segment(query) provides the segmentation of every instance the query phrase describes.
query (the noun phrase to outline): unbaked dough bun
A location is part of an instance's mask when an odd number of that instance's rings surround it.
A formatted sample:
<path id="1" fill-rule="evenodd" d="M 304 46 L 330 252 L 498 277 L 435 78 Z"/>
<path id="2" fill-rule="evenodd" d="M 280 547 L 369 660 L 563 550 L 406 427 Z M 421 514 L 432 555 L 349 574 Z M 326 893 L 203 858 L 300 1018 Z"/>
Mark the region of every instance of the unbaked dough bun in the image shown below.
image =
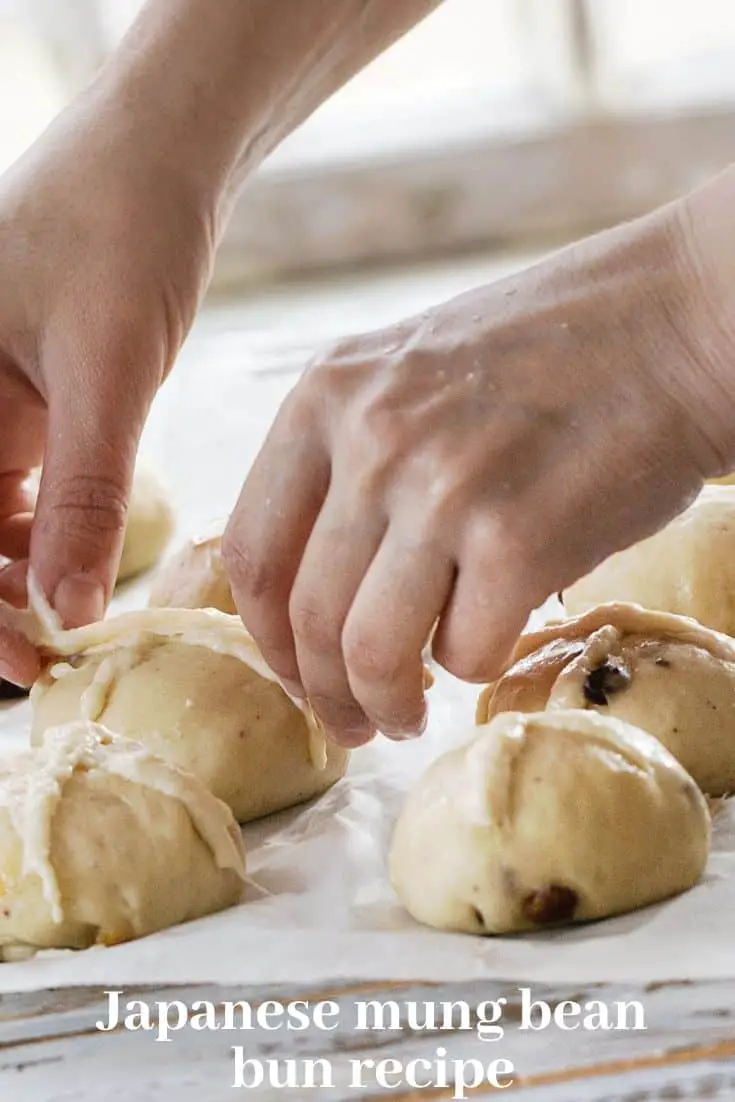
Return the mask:
<path id="1" fill-rule="evenodd" d="M 630 911 L 681 893 L 696 883 L 703 871 L 709 851 L 710 821 L 706 801 L 693 781 L 656 739 L 631 725 L 581 710 L 535 714 L 505 713 L 479 729 L 473 741 L 440 757 L 426 772 L 408 798 L 395 830 L 390 857 L 390 876 L 396 892 L 414 919 L 439 929 L 488 934 L 502 934 L 608 917 Z"/>
<path id="2" fill-rule="evenodd" d="M 152 568 L 160 559 L 173 534 L 175 526 L 175 516 L 168 492 L 154 469 L 144 461 L 139 460 L 135 472 L 129 505 L 123 549 L 118 574 L 118 582 L 126 582 Z"/>
<path id="3" fill-rule="evenodd" d="M 208 533 L 198 538 L 189 540 L 180 551 L 161 567 L 154 580 L 149 601 L 150 607 L 199 608 L 213 608 L 232 615 L 237 611 L 229 582 L 222 560 L 221 549 L 223 525 L 218 524 Z"/>
<path id="4" fill-rule="evenodd" d="M 654 536 L 608 558 L 588 575 L 563 592 L 563 602 L 569 615 L 576 615 L 603 603 L 615 601 L 638 603 L 644 607 L 691 617 L 716 630 L 735 635 L 735 486 L 706 486 L 692 505 Z"/>
<path id="5" fill-rule="evenodd" d="M 35 749 L 0 762 L 0 959 L 12 959 L 46 948 L 83 949 L 94 944 L 113 945 L 227 908 L 240 900 L 246 878 L 241 836 L 230 810 L 191 776 L 159 760 L 138 743 L 123 739 L 96 725 L 79 723 L 48 731 Z"/>
<path id="6" fill-rule="evenodd" d="M 238 618 L 209 610 L 152 609 L 135 612 L 70 632 L 52 628 L 41 647 L 53 660 L 32 691 L 34 741 L 50 727 L 80 719 L 99 722 L 117 732 L 140 741 L 155 754 L 191 772 L 230 808 L 241 823 L 290 807 L 324 792 L 346 772 L 349 753 L 325 739 L 324 733 L 308 706 L 300 707 L 285 694 Z"/>
<path id="7" fill-rule="evenodd" d="M 578 708 L 625 720 L 656 736 L 707 794 L 719 796 L 735 792 L 735 641 L 686 618 L 647 610 L 639 606 L 616 603 L 601 606 L 581 616 L 521 637 L 503 675 L 481 693 L 475 719 L 482 724 L 501 712 Z"/>

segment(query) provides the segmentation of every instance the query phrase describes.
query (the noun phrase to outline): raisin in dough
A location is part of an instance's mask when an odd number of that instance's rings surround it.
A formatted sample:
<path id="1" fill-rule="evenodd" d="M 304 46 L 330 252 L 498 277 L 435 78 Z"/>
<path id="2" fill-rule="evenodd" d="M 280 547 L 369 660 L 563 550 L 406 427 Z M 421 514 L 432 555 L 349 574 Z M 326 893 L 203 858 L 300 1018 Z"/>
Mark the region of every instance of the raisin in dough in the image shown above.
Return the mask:
<path id="1" fill-rule="evenodd" d="M 152 609 L 131 613 L 88 627 L 65 632 L 53 627 L 40 647 L 55 659 L 32 690 L 34 740 L 48 728 L 79 719 L 99 722 L 115 731 L 138 740 L 162 758 L 188 770 L 230 807 L 240 822 L 247 822 L 322 794 L 345 773 L 349 754 L 326 740 L 309 707 L 300 708 L 281 688 L 238 618 L 209 610 Z"/>
<path id="2" fill-rule="evenodd" d="M 717 796 L 735 792 L 735 641 L 688 619 L 619 603 L 601 606 L 576 618 L 521 637 L 503 675 L 480 695 L 476 719 L 479 724 L 504 711 L 536 712 L 545 709 L 580 708 L 619 718 L 646 730 L 660 740 L 707 794 Z"/>
<path id="3" fill-rule="evenodd" d="M 591 713 L 570 710 L 537 714 L 504 713 L 478 729 L 473 741 L 442 756 L 429 768 L 410 795 L 395 829 L 390 856 L 390 878 L 403 904 L 418 921 L 443 930 L 501 934 L 607 917 L 627 912 L 681 893 L 695 884 L 703 871 L 709 851 L 710 820 L 704 797 L 690 777 L 656 739 L 633 726 Z"/>
<path id="4" fill-rule="evenodd" d="M 199 608 L 213 608 L 232 615 L 237 611 L 221 555 L 222 525 L 217 525 L 211 532 L 198 538 L 189 540 L 179 552 L 159 570 L 152 587 L 149 603 L 150 607 Z"/>
<path id="5" fill-rule="evenodd" d="M 115 945 L 231 906 L 240 901 L 246 877 L 241 835 L 229 810 L 194 778 L 154 757 L 143 747 L 93 724 L 79 723 L 48 731 L 36 749 L 0 762 L 0 959 L 11 959 L 44 948 L 82 949 L 94 944 Z"/>
<path id="6" fill-rule="evenodd" d="M 735 486 L 706 486 L 690 507 L 654 536 L 608 558 L 594 570 L 563 593 L 563 602 L 569 615 L 577 615 L 600 604 L 616 601 L 635 603 L 648 608 L 691 617 L 710 628 L 735 636 Z"/>

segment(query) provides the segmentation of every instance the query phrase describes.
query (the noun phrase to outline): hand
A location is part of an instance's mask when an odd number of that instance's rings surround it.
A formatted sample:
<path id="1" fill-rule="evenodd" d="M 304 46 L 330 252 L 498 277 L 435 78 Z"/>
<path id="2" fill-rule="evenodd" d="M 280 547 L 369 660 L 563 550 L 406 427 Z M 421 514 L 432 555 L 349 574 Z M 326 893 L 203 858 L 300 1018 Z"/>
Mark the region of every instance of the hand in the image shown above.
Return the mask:
<path id="1" fill-rule="evenodd" d="M 17 603 L 22 599 L 28 557 L 46 594 L 69 627 L 101 617 L 114 586 L 137 447 L 150 403 L 179 350 L 209 276 L 214 235 L 210 209 L 173 156 L 166 156 L 165 136 L 131 124 L 129 103 L 97 86 L 67 111 L 0 183 L 0 521 L 0 555 L 14 562 L 0 574 L 0 595 Z M 27 683 L 37 674 L 37 656 L 9 625 L 0 629 L 0 676 Z M 23 480 L 43 459 L 43 473 L 35 516 Z"/>
<path id="2" fill-rule="evenodd" d="M 706 359 L 697 338 L 717 331 L 691 266 L 680 209 L 672 209 L 573 246 L 532 269 L 381 332 L 341 342 L 331 354 L 313 363 L 286 401 L 250 474 L 225 536 L 224 553 L 238 609 L 273 669 L 294 694 L 307 695 L 332 737 L 352 746 L 367 740 L 376 728 L 393 737 L 419 732 L 425 721 L 421 652 L 435 627 L 433 655 L 448 671 L 467 681 L 484 681 L 495 675 L 534 608 L 616 550 L 649 534 L 687 504 L 706 476 L 726 468 L 733 449 L 733 403 L 717 385 L 713 338 Z"/>

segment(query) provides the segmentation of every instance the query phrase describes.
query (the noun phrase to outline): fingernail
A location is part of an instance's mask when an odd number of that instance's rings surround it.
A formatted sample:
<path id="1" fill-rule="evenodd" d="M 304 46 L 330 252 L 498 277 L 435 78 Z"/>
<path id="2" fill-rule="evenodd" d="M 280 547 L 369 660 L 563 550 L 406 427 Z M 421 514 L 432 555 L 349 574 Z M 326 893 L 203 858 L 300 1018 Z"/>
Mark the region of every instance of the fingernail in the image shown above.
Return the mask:
<path id="1" fill-rule="evenodd" d="M 84 575 L 71 575 L 61 580 L 54 593 L 53 606 L 66 628 L 78 627 L 103 619 L 105 611 L 105 597 L 103 587 L 96 580 Z"/>
<path id="2" fill-rule="evenodd" d="M 421 737 L 425 733 L 428 722 L 428 711 L 425 711 L 418 725 L 406 730 L 389 730 L 383 732 L 386 737 L 393 741 L 407 741 L 414 740 Z"/>
<path id="3" fill-rule="evenodd" d="M 28 560 L 22 560 L 9 563 L 0 569 L 0 599 L 19 608 L 25 607 L 27 603 L 27 576 Z"/>

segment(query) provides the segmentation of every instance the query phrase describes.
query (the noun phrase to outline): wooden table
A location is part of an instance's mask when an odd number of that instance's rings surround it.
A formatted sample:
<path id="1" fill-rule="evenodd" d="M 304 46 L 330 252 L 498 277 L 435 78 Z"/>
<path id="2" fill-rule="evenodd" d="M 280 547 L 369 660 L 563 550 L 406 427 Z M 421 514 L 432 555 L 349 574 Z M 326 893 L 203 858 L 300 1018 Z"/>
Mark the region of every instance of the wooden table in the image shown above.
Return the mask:
<path id="1" fill-rule="evenodd" d="M 250 989 L 207 986 L 127 990 L 125 999 L 197 1001 L 333 999 L 340 1003 L 340 1027 L 328 1034 L 315 1028 L 287 1036 L 262 1030 L 238 1034 L 184 1029 L 167 1044 L 155 1042 L 154 1034 L 98 1031 L 94 1022 L 105 1019 L 107 1004 L 103 991 L 83 988 L 0 996 L 0 1099 L 16 1102 L 221 1102 L 236 1097 L 258 1098 L 259 1102 L 287 1099 L 339 1102 L 368 1102 L 389 1097 L 402 1102 L 451 1100 L 453 1089 L 383 1090 L 374 1084 L 363 1089 L 349 1087 L 349 1060 L 359 1058 L 407 1060 L 432 1056 L 442 1044 L 451 1059 L 492 1061 L 500 1056 L 514 1061 L 518 1078 L 502 1095 L 546 1102 L 649 1102 L 682 1099 L 735 1099 L 735 981 L 653 984 L 643 987 L 604 985 L 581 988 L 532 986 L 532 995 L 552 1005 L 570 997 L 577 1002 L 639 1000 L 645 1007 L 646 1032 L 563 1032 L 553 1028 L 537 1033 L 520 1031 L 518 985 L 493 982 L 445 985 L 342 985 L 339 990 L 309 991 Z M 505 1036 L 498 1042 L 479 1041 L 475 1030 L 434 1033 L 410 1031 L 355 1032 L 353 1020 L 355 1000 L 464 1000 L 472 1005 L 504 995 L 507 999 Z M 248 1059 L 328 1059 L 333 1070 L 333 1088 L 233 1090 L 233 1044 L 244 1045 Z M 485 1086 L 467 1095 L 478 1098 L 497 1093 Z"/>

